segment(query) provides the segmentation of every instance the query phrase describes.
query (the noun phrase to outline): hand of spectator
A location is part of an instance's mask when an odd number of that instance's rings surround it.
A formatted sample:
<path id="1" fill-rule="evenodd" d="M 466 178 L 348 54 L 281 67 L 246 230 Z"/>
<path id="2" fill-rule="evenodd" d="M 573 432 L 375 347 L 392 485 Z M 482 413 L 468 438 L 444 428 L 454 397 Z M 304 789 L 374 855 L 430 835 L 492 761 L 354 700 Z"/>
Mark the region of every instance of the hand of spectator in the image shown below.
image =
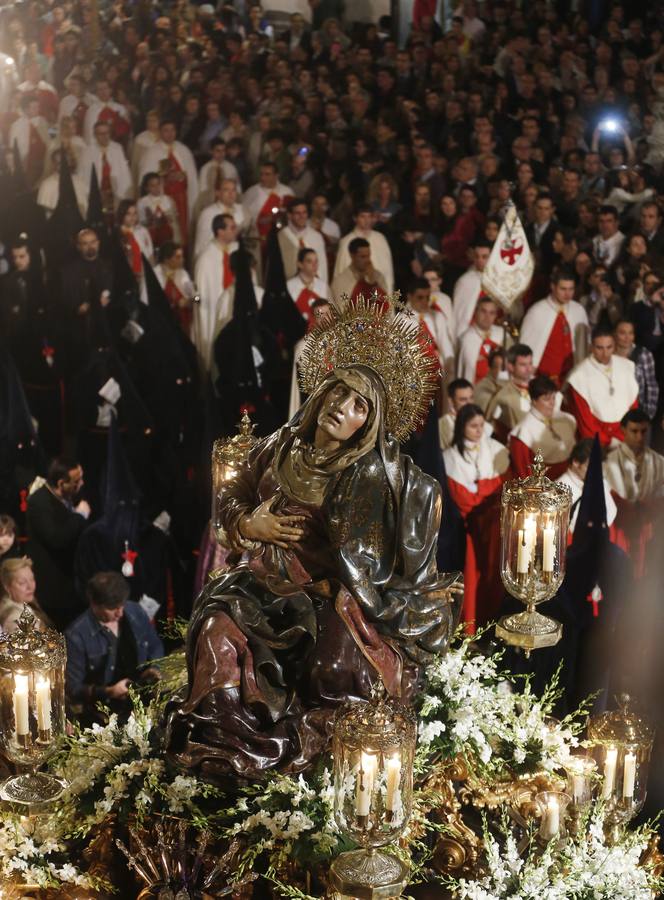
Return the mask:
<path id="1" fill-rule="evenodd" d="M 90 308 L 90 304 L 88 302 L 84 302 L 78 306 L 77 311 L 78 315 L 83 315 L 87 314 Z"/>
<path id="2" fill-rule="evenodd" d="M 100 298 L 100 303 L 102 307 L 106 307 L 111 303 L 110 293 L 107 289 L 101 293 Z"/>
<path id="3" fill-rule="evenodd" d="M 111 699 L 123 699 L 128 696 L 129 678 L 125 678 L 112 685 L 110 685 L 105 688 L 107 696 Z"/>
<path id="4" fill-rule="evenodd" d="M 87 519 L 90 515 L 91 511 L 91 508 L 88 502 L 82 499 L 75 508 L 74 511 L 80 515 Z"/>

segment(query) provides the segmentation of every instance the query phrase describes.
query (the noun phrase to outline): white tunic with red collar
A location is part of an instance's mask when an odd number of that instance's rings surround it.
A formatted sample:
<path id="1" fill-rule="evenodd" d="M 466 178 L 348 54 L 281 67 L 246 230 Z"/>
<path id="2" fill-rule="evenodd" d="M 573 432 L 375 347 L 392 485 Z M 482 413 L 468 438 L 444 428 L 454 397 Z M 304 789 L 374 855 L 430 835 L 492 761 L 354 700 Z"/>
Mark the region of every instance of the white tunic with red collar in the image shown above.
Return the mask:
<path id="1" fill-rule="evenodd" d="M 600 364 L 591 355 L 575 367 L 568 379 L 568 406 L 576 419 L 580 438 L 592 438 L 597 433 L 603 446 L 607 446 L 614 440 L 622 441 L 623 435 L 620 422 L 627 411 L 638 403 L 638 385 L 635 375 L 635 366 L 632 361 L 614 354 L 608 367 Z"/>
<path id="2" fill-rule="evenodd" d="M 464 378 L 475 384 L 487 375 L 489 370 L 489 356 L 493 350 L 503 346 L 505 335 L 504 329 L 496 324 L 492 325 L 488 333 L 481 331 L 475 323 L 462 336 L 459 343 L 457 362 L 457 377 Z"/>
<path id="3" fill-rule="evenodd" d="M 329 286 L 319 277 L 315 277 L 311 283 L 306 285 L 299 274 L 287 281 L 287 289 L 293 301 L 307 322 L 308 326 L 312 324 L 313 318 L 311 311 L 311 306 L 314 301 L 319 298 L 328 300 L 331 298 Z"/>

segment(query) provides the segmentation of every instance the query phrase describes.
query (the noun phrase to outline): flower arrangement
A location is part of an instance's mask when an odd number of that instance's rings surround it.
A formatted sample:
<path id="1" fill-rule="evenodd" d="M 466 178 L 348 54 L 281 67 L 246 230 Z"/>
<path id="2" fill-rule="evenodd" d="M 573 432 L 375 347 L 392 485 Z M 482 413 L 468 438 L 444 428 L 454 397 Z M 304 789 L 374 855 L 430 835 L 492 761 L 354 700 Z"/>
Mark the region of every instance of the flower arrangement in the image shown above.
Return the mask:
<path id="1" fill-rule="evenodd" d="M 426 768 L 434 756 L 447 760 L 462 756 L 470 768 L 493 780 L 539 771 L 553 772 L 564 767 L 583 727 L 586 711 L 583 707 L 560 722 L 552 718 L 552 712 L 561 693 L 557 673 L 541 698 L 534 695 L 529 679 L 506 675 L 500 668 L 503 650 L 489 657 L 473 651 L 473 638 L 466 637 L 427 667 L 425 674 L 425 685 L 419 701 L 419 734 L 418 761 L 420 769 Z"/>
<path id="2" fill-rule="evenodd" d="M 603 809 L 597 808 L 578 836 L 569 836 L 560 843 L 552 842 L 542 848 L 531 837 L 526 852 L 520 853 L 515 838 L 504 822 L 502 829 L 502 846 L 484 823 L 484 874 L 477 880 L 449 879 L 447 883 L 459 900 L 650 900 L 664 889 L 664 880 L 657 876 L 652 866 L 643 862 L 653 831 L 648 825 L 632 831 L 624 830 L 616 843 L 607 844 L 605 837 Z"/>
<path id="3" fill-rule="evenodd" d="M 118 824 L 149 822 L 149 817 L 173 814 L 216 840 L 240 843 L 237 877 L 252 871 L 264 877 L 285 895 L 303 900 L 306 894 L 287 877 L 289 872 L 315 872 L 348 847 L 334 822 L 330 759 L 324 757 L 317 768 L 295 777 L 277 774 L 259 783 L 239 787 L 229 795 L 199 779 L 176 771 L 166 759 L 156 726 L 162 717 L 165 695 L 163 687 L 149 703 L 132 694 L 133 711 L 124 724 L 110 714 L 105 725 L 76 730 L 50 767 L 69 786 L 50 814 L 31 820 L 5 814 L 0 821 L 0 877 L 45 887 L 66 884 L 94 889 L 111 887 L 85 872 L 81 853 L 99 826 L 113 818 Z M 452 759 L 462 756 L 471 775 L 484 780 L 507 781 L 521 774 L 561 770 L 578 741 L 584 710 L 560 722 L 549 720 L 559 694 L 557 679 L 537 698 L 527 679 L 508 677 L 501 670 L 502 651 L 487 657 L 476 652 L 472 639 L 461 636 L 445 655 L 429 664 L 419 702 L 420 727 L 417 766 L 420 779 L 414 794 L 414 812 L 396 852 L 412 864 L 413 880 L 430 877 L 431 835 L 448 827 L 436 816 L 447 800 L 435 789 L 437 771 L 445 781 L 445 768 Z M 525 854 L 518 854 L 515 840 L 507 829 L 500 842 L 487 829 L 484 836 L 485 862 L 479 881 L 457 880 L 452 884 L 460 900 L 560 900 L 565 897 L 587 900 L 647 900 L 657 879 L 641 859 L 650 834 L 647 828 L 625 833 L 612 847 L 605 843 L 599 814 L 589 822 L 586 839 L 571 839 L 539 850 L 533 842 Z M 172 684 L 182 684 L 182 659 L 176 664 L 170 657 Z"/>

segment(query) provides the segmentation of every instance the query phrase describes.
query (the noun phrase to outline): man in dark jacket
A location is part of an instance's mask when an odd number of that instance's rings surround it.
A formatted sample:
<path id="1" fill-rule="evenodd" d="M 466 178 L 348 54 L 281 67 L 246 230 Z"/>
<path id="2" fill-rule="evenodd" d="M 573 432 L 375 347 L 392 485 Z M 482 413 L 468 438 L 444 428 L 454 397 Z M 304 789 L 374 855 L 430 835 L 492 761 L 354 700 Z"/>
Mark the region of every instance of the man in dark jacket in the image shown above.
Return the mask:
<path id="1" fill-rule="evenodd" d="M 119 572 L 99 572 L 88 581 L 86 592 L 89 608 L 68 627 L 65 634 L 67 648 L 66 691 L 69 702 L 90 708 L 98 701 L 106 702 L 118 713 L 126 709 L 130 682 L 140 680 L 146 681 L 158 678 L 158 672 L 150 667 L 139 674 L 139 670 L 147 661 L 164 656 L 163 645 L 147 615 L 139 604 L 128 600 L 130 589 L 126 580 Z"/>
<path id="2" fill-rule="evenodd" d="M 76 501 L 83 485 L 83 469 L 76 461 L 59 458 L 51 462 L 46 481 L 29 496 L 27 504 L 27 528 L 29 540 L 29 551 L 32 558 L 42 606 L 57 627 L 63 629 L 74 619 L 81 609 L 74 587 L 74 558 L 79 537 L 90 514 L 90 505 L 84 500 Z"/>

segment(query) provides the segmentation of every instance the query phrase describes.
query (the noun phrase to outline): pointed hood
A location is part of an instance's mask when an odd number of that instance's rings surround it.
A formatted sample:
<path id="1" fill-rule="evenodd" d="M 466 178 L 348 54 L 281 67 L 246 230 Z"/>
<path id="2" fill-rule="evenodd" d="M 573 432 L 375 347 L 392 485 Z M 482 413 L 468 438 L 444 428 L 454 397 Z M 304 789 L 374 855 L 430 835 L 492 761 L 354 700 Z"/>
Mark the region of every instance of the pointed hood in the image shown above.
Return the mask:
<path id="1" fill-rule="evenodd" d="M 60 158 L 59 177 L 59 192 L 57 205 L 47 227 L 49 264 L 54 271 L 65 261 L 74 255 L 74 247 L 76 236 L 85 223 L 79 211 L 70 169 L 66 155 L 63 151 Z"/>
<path id="2" fill-rule="evenodd" d="M 602 452 L 598 436 L 595 436 L 589 462 L 583 490 L 579 503 L 579 509 L 572 542 L 568 555 L 568 581 L 573 585 L 574 593 L 584 598 L 590 593 L 600 577 L 600 570 L 609 539 L 602 464 Z"/>
<path id="3" fill-rule="evenodd" d="M 306 333 L 306 321 L 293 302 L 287 288 L 282 255 L 278 238 L 278 228 L 274 224 L 268 237 L 266 259 L 265 293 L 260 315 L 267 328 L 274 334 L 279 336 L 280 343 L 290 352 L 299 339 Z"/>
<path id="4" fill-rule="evenodd" d="M 107 233 L 107 227 L 103 212 L 103 205 L 97 176 L 95 167 L 91 166 L 86 225 L 91 228 L 93 228 L 101 235 Z"/>

